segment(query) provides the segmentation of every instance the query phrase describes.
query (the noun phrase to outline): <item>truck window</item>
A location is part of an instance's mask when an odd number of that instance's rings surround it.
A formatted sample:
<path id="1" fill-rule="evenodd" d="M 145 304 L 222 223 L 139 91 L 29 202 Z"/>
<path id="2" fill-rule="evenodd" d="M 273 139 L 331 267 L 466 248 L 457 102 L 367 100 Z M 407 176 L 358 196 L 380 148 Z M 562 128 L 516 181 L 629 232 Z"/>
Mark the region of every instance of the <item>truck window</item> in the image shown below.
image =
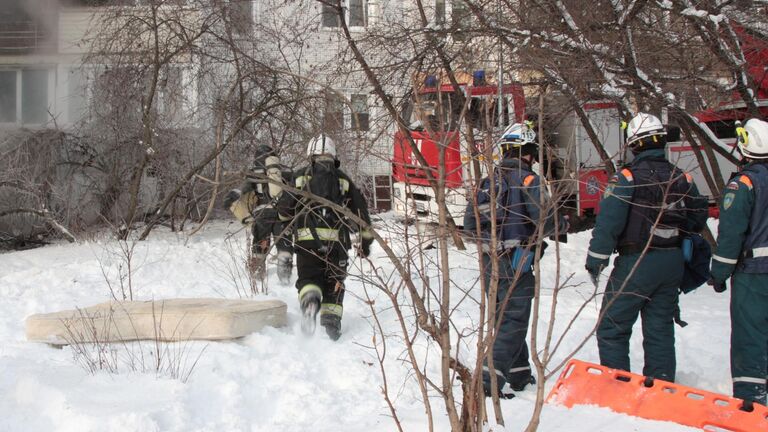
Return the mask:
<path id="1" fill-rule="evenodd" d="M 453 92 L 426 92 L 418 95 L 413 106 L 413 112 L 411 123 L 419 122 L 422 128 L 440 132 L 450 131 L 450 129 L 459 127 L 458 121 L 461 114 L 462 108 L 461 104 L 456 101 L 457 97 Z"/>
<path id="2" fill-rule="evenodd" d="M 671 125 L 670 124 L 667 128 L 667 142 L 677 142 L 681 141 L 681 131 L 680 127 Z"/>
<path id="3" fill-rule="evenodd" d="M 498 109 L 499 98 L 492 96 L 473 96 L 471 100 L 468 115 L 468 120 L 474 129 L 483 130 L 499 126 Z M 509 124 L 509 106 L 506 98 L 502 98 L 503 116 L 502 121 L 504 125 Z"/>
<path id="4" fill-rule="evenodd" d="M 735 120 L 720 120 L 716 121 L 707 122 L 706 124 L 709 128 L 715 135 L 719 139 L 736 139 L 736 131 Z"/>
<path id="5" fill-rule="evenodd" d="M 499 100 L 496 95 L 490 95 L 472 96 L 462 119 L 463 106 L 456 94 L 450 91 L 437 92 L 433 91 L 420 93 L 415 98 L 404 103 L 401 109 L 401 113 L 412 129 L 428 129 L 439 132 L 461 129 L 463 121 L 469 122 L 474 129 L 484 130 L 489 127 L 493 128 L 499 126 L 498 106 Z M 510 124 L 510 100 L 506 96 L 502 98 L 503 115 L 501 120 L 504 126 Z"/>

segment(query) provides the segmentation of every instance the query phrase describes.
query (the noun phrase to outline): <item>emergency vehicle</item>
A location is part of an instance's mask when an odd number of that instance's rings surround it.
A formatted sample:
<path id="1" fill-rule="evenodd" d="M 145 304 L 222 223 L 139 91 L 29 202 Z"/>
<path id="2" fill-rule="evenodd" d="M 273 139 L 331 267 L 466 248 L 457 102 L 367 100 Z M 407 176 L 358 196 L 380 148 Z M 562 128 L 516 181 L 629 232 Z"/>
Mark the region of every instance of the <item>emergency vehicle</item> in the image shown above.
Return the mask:
<path id="1" fill-rule="evenodd" d="M 525 108 L 524 94 L 521 86 L 516 84 L 499 85 L 486 80 L 484 71 L 477 71 L 472 74 L 457 74 L 456 78 L 461 96 L 457 95 L 456 88 L 446 79 L 428 75 L 415 90 L 413 98 L 403 108 L 403 117 L 409 126 L 406 132 L 400 131 L 395 132 L 392 164 L 393 176 L 393 206 L 395 214 L 400 218 L 428 223 L 438 223 L 438 207 L 434 190 L 430 186 L 426 171 L 430 172 L 436 180 L 439 176 L 439 147 L 445 145 L 445 182 L 446 206 L 456 225 L 461 225 L 467 202 L 467 194 L 474 178 L 480 178 L 486 175 L 485 163 L 481 163 L 485 143 L 495 144 L 499 135 L 508 125 L 522 121 Z M 427 163 L 427 168 L 421 165 L 411 150 L 407 134 L 411 136 Z M 468 105 L 462 104 L 462 99 L 468 100 Z M 487 140 L 487 134 L 493 135 Z"/>
<path id="2" fill-rule="evenodd" d="M 589 216 L 599 213 L 599 204 L 608 176 L 595 149 L 577 116 L 573 114 L 558 126 L 554 139 L 558 154 L 564 163 L 560 178 L 570 172 L 578 182 L 574 182 L 573 193 L 577 214 Z M 737 122 L 744 122 L 751 117 L 740 95 L 735 90 L 730 100 L 711 109 L 694 113 L 693 117 L 703 124 L 708 134 L 728 153 L 740 158 L 736 148 L 736 132 Z M 622 154 L 623 132 L 620 127 L 621 122 L 616 105 L 608 102 L 585 103 L 584 109 L 606 150 L 617 168 L 624 164 L 626 155 Z M 748 64 L 747 73 L 758 84 L 757 104 L 763 119 L 768 118 L 768 52 L 768 42 L 753 35 L 741 27 L 734 26 L 741 43 L 741 49 Z M 710 197 L 711 213 L 716 216 L 718 197 L 711 191 L 702 171 L 690 142 L 681 138 L 679 129 L 674 125 L 668 125 L 667 158 L 681 169 L 691 174 L 701 194 Z M 738 167 L 721 154 L 715 151 L 717 166 L 708 166 L 709 171 L 718 170 L 726 182 Z"/>
<path id="3" fill-rule="evenodd" d="M 567 180 L 578 180 L 565 182 L 570 186 L 569 193 L 577 215 L 589 217 L 599 213 L 599 204 L 609 176 L 585 129 L 576 115 L 572 114 L 559 124 L 553 139 L 561 164 L 558 168 L 555 178 Z M 593 127 L 616 169 L 631 161 L 631 153 L 623 148 L 624 136 L 618 111 L 614 103 L 592 103 L 583 105 Z M 749 117 L 743 102 L 721 105 L 716 109 L 694 113 L 693 117 L 702 123 L 708 134 L 727 152 L 740 159 L 736 149 L 736 121 L 745 122 Z M 679 128 L 674 125 L 667 125 L 667 138 L 666 155 L 668 160 L 692 176 L 701 194 L 709 197 L 712 215 L 716 217 L 717 195 L 711 191 L 702 171 L 691 143 L 681 137 Z M 715 152 L 717 164 L 714 168 L 708 165 L 708 170 L 717 169 L 725 181 L 739 168 L 720 153 Z M 768 100 L 762 100 L 759 104 L 764 117 L 768 116 Z"/>

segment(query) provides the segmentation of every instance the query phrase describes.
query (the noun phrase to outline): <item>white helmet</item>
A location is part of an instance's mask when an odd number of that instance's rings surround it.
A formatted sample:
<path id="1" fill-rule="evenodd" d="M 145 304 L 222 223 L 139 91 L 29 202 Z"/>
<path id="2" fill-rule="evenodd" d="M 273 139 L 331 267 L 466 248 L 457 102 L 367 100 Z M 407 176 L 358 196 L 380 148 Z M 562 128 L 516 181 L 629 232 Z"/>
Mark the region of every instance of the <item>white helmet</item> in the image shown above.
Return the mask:
<path id="1" fill-rule="evenodd" d="M 533 130 L 531 122 L 516 123 L 509 126 L 504 132 L 498 144 L 501 158 L 514 156 L 518 157 L 524 155 L 530 155 L 535 154 L 538 148 L 536 138 L 536 134 Z M 508 154 L 509 150 L 516 149 L 518 153 Z"/>
<path id="2" fill-rule="evenodd" d="M 644 138 L 652 136 L 665 136 L 667 133 L 661 121 L 655 116 L 645 113 L 639 113 L 634 117 L 632 118 L 627 126 L 627 145 L 631 145 Z"/>
<path id="3" fill-rule="evenodd" d="M 739 149 L 744 156 L 753 159 L 768 159 L 768 123 L 758 119 L 749 119 L 743 128 L 737 126 L 737 144 Z"/>
<path id="4" fill-rule="evenodd" d="M 335 159 L 336 155 L 336 150 L 334 141 L 329 137 L 324 134 L 322 134 L 315 137 L 310 140 L 307 149 L 307 157 L 316 156 L 324 154 L 333 156 Z"/>
<path id="5" fill-rule="evenodd" d="M 500 144 L 504 144 L 516 146 L 520 146 L 530 144 L 536 144 L 536 134 L 529 123 L 516 123 L 511 125 L 503 132 Z"/>

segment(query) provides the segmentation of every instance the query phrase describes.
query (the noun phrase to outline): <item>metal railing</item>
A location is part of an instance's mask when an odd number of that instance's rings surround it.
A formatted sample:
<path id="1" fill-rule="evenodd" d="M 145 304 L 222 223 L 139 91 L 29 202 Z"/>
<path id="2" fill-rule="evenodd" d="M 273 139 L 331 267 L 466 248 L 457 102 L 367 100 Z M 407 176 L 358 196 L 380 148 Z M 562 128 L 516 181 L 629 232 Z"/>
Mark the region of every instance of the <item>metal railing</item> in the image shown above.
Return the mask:
<path id="1" fill-rule="evenodd" d="M 51 50 L 55 48 L 55 40 L 47 30 L 36 21 L 21 21 L 19 22 L 0 22 L 0 54 L 26 54 L 34 52 L 47 51 Z"/>

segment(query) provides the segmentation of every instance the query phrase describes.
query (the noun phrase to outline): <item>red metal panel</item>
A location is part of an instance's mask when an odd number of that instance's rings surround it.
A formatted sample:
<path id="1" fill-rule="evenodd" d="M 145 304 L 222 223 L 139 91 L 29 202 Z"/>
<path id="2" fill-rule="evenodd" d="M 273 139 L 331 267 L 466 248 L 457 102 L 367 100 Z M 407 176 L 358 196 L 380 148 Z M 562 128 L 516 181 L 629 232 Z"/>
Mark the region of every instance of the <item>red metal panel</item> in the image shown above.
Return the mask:
<path id="1" fill-rule="evenodd" d="M 748 65 L 748 73 L 758 86 L 758 93 L 757 98 L 762 99 L 768 97 L 768 42 L 756 36 L 740 26 L 734 25 L 734 29 L 741 43 L 741 48 Z"/>
<path id="2" fill-rule="evenodd" d="M 611 109 L 617 109 L 618 105 L 614 102 L 596 102 L 592 103 L 585 103 L 583 106 L 584 110 L 588 111 L 592 110 Z"/>
<path id="3" fill-rule="evenodd" d="M 585 210 L 593 209 L 595 214 L 599 213 L 599 203 L 608 180 L 608 173 L 603 169 L 592 169 L 590 170 L 579 170 L 579 188 L 578 197 L 580 205 L 581 215 L 585 214 Z"/>
<path id="4" fill-rule="evenodd" d="M 459 137 L 458 132 L 437 133 L 433 139 L 427 131 L 411 131 L 410 133 L 414 141 L 427 162 L 431 173 L 434 178 L 438 178 L 439 154 L 439 143 L 447 142 L 445 156 L 446 186 L 452 188 L 462 186 L 462 168 Z M 395 143 L 393 157 L 393 176 L 396 181 L 410 183 L 418 185 L 429 185 L 425 170 L 413 153 L 406 137 L 402 132 L 398 131 L 395 135 Z"/>

